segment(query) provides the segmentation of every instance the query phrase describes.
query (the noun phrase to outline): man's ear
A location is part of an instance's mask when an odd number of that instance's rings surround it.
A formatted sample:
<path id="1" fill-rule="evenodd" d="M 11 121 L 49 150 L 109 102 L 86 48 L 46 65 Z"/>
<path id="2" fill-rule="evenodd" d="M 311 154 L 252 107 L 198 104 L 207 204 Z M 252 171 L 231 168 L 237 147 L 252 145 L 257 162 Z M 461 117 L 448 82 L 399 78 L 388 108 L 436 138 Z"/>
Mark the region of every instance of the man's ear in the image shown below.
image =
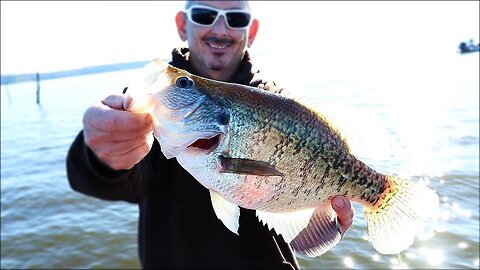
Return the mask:
<path id="1" fill-rule="evenodd" d="M 186 41 L 187 40 L 186 29 L 186 19 L 187 21 L 186 15 L 184 12 L 180 11 L 176 14 L 175 19 L 179 36 L 182 41 Z"/>
<path id="2" fill-rule="evenodd" d="M 253 20 L 249 29 L 248 40 L 248 47 L 251 47 L 256 36 L 259 26 L 259 21 L 257 19 L 253 19 Z"/>

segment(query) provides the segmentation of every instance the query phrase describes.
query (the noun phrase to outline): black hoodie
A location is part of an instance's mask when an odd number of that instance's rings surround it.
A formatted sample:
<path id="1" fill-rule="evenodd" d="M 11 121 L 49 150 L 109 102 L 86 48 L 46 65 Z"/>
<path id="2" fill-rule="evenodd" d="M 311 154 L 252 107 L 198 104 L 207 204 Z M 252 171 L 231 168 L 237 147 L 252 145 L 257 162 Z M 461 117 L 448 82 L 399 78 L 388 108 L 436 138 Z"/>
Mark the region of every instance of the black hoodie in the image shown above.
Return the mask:
<path id="1" fill-rule="evenodd" d="M 73 189 L 79 192 L 105 200 L 119 200 L 139 204 L 138 245 L 140 261 L 143 268 L 210 268 L 228 269 L 237 268 L 290 269 L 299 268 L 290 246 L 283 241 L 282 237 L 271 231 L 256 218 L 255 211 L 241 208 L 238 235 L 228 230 L 216 216 L 211 204 L 209 191 L 198 182 L 173 159 L 166 160 L 156 139 L 149 154 L 130 170 L 115 171 L 101 163 L 84 142 L 83 131 L 81 131 L 71 146 L 66 160 L 69 183 Z M 247 51 L 238 69 L 229 82 L 253 86 L 279 93 L 283 90 L 272 82 L 263 80 L 259 71 L 254 69 Z M 196 75 L 188 60 L 190 52 L 185 48 L 173 49 L 171 64 Z"/>

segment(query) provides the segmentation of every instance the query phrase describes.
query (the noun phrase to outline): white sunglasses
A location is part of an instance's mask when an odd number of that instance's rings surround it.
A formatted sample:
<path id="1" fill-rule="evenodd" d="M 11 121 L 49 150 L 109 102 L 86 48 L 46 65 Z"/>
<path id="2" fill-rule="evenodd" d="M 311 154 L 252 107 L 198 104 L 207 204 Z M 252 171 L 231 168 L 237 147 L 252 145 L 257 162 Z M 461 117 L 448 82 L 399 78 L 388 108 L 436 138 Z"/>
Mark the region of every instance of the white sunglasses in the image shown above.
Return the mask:
<path id="1" fill-rule="evenodd" d="M 187 17 L 192 23 L 203 26 L 210 26 L 214 24 L 220 15 L 224 15 L 223 16 L 228 27 L 234 29 L 241 29 L 249 27 L 252 21 L 250 12 L 244 9 L 230 9 L 226 10 L 209 7 L 205 6 L 193 5 L 185 11 Z"/>

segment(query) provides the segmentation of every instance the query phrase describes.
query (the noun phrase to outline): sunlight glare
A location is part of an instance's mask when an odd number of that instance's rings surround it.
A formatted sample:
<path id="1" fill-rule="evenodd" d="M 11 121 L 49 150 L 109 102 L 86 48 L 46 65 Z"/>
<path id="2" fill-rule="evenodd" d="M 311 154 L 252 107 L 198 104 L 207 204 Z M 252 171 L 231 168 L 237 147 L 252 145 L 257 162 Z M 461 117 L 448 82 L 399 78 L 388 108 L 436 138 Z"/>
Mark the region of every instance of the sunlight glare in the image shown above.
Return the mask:
<path id="1" fill-rule="evenodd" d="M 445 260 L 445 256 L 443 251 L 439 249 L 432 249 L 423 247 L 423 248 L 420 249 L 420 253 L 426 257 L 427 263 L 431 266 L 437 266 L 441 265 L 444 261 Z"/>
<path id="2" fill-rule="evenodd" d="M 404 262 L 400 262 L 399 259 L 395 258 L 391 258 L 390 261 L 391 265 L 391 269 L 409 269 L 409 266 Z"/>
<path id="3" fill-rule="evenodd" d="M 452 211 L 460 216 L 467 217 L 465 218 L 470 218 L 471 216 L 472 215 L 470 210 L 460 207 L 460 205 L 458 203 L 454 202 L 452 204 Z"/>
<path id="4" fill-rule="evenodd" d="M 406 252 L 405 256 L 409 259 L 415 259 L 416 258 L 416 254 L 412 252 Z"/>
<path id="5" fill-rule="evenodd" d="M 409 269 L 409 266 L 405 263 L 399 263 L 401 264 L 392 265 L 392 267 L 390 268 L 395 269 Z"/>
<path id="6" fill-rule="evenodd" d="M 428 230 L 430 231 L 423 232 L 418 234 L 417 237 L 420 241 L 424 241 L 430 239 L 434 236 L 435 236 L 435 232 L 432 230 Z"/>
<path id="7" fill-rule="evenodd" d="M 347 257 L 343 260 L 345 266 L 350 269 L 352 269 L 354 267 L 354 263 L 352 259 L 353 258 Z"/>

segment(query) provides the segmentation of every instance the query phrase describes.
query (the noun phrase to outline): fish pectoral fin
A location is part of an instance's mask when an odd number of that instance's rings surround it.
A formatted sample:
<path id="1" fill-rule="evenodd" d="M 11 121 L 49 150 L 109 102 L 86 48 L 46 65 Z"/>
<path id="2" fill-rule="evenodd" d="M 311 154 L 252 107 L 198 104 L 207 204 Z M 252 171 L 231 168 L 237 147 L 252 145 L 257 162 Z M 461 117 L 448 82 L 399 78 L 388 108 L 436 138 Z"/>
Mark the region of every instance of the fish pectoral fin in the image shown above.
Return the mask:
<path id="1" fill-rule="evenodd" d="M 302 254 L 311 257 L 319 256 L 326 252 L 339 243 L 342 237 L 337 222 L 336 213 L 331 206 L 330 202 L 327 202 L 316 208 L 308 225 L 295 237 L 291 243 L 293 249 Z"/>
<path id="2" fill-rule="evenodd" d="M 292 241 L 308 224 L 315 209 L 316 208 L 308 208 L 290 212 L 277 213 L 258 210 L 257 209 L 256 214 L 259 220 L 267 224 L 268 228 L 270 229 L 274 228 L 277 233 L 282 235 L 285 241 L 288 243 Z"/>
<path id="3" fill-rule="evenodd" d="M 226 200 L 218 193 L 210 189 L 210 194 L 213 208 L 216 215 L 229 230 L 238 235 L 239 222 L 240 210 L 237 205 Z"/>
<path id="4" fill-rule="evenodd" d="M 266 162 L 247 159 L 239 158 L 230 158 L 222 156 L 219 156 L 221 167 L 220 173 L 226 173 L 243 174 L 263 176 L 283 176 L 284 174 L 276 169 L 274 166 Z"/>

